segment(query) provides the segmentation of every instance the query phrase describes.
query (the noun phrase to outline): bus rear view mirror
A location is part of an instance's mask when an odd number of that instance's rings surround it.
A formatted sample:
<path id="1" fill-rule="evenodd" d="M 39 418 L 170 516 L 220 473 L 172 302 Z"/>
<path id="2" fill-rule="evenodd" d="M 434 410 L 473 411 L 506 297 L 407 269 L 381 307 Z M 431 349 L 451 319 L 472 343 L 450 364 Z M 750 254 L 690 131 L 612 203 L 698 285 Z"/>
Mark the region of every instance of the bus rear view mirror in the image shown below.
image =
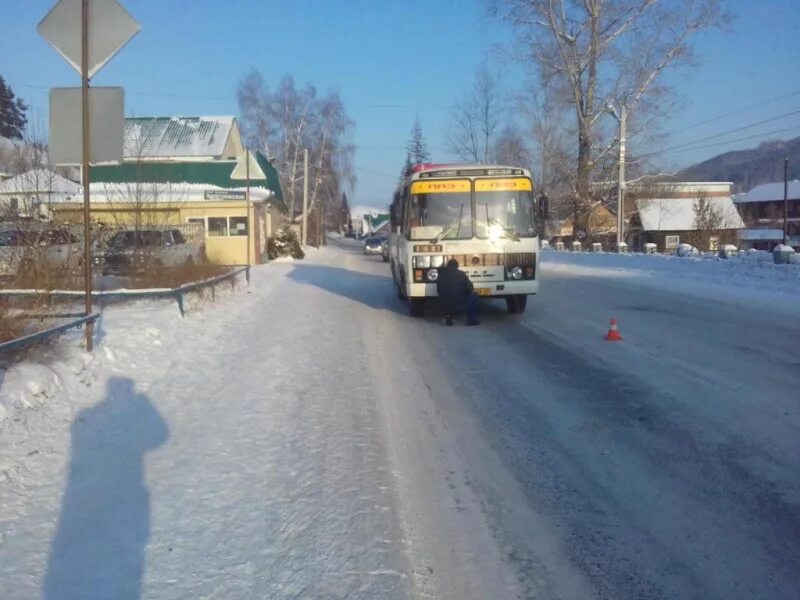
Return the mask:
<path id="1" fill-rule="evenodd" d="M 542 194 L 539 198 L 538 206 L 539 218 L 542 221 L 547 221 L 549 218 L 549 199 L 546 195 Z"/>

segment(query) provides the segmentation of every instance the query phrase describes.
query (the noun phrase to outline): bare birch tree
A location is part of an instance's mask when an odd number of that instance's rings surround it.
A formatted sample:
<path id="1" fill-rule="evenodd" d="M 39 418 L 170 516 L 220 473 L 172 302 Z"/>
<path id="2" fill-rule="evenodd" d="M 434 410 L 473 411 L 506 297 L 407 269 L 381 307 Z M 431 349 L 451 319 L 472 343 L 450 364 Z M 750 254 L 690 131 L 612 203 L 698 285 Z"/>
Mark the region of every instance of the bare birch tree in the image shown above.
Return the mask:
<path id="1" fill-rule="evenodd" d="M 582 200 L 590 197 L 589 181 L 596 167 L 615 146 L 617 141 L 611 132 L 614 128 L 606 116 L 608 106 L 625 106 L 633 120 L 637 112 L 658 109 L 656 99 L 665 97 L 668 89 L 662 78 L 668 69 L 691 65 L 693 61 L 691 42 L 700 32 L 725 24 L 728 16 L 718 0 L 487 0 L 492 14 L 510 25 L 516 31 L 516 43 L 523 48 L 525 59 L 533 62 L 540 80 L 556 82 L 566 93 L 574 114 L 577 139 L 577 149 L 574 168 L 574 193 Z"/>
<path id="2" fill-rule="evenodd" d="M 504 114 L 504 98 L 497 79 L 485 65 L 477 71 L 471 92 L 462 99 L 456 102 L 451 111 L 447 135 L 451 151 L 461 160 L 477 163 L 489 163 L 494 161 L 495 138 Z"/>
<path id="3" fill-rule="evenodd" d="M 517 128 L 507 124 L 498 135 L 494 143 L 493 153 L 493 160 L 500 164 L 529 168 L 532 162 L 531 152 L 527 146 L 524 138 Z"/>
<path id="4" fill-rule="evenodd" d="M 249 147 L 269 149 L 269 158 L 273 160 L 280 175 L 286 203 L 292 219 L 301 211 L 303 187 L 303 150 L 309 150 L 309 213 L 314 211 L 318 203 L 331 194 L 338 195 L 344 188 L 353 187 L 355 180 L 353 166 L 354 146 L 350 140 L 354 126 L 338 93 L 333 91 L 320 98 L 315 87 L 310 85 L 298 89 L 291 75 L 283 77 L 274 91 L 269 90 L 258 71 L 254 70 L 243 77 L 238 87 L 238 100 L 243 131 Z"/>

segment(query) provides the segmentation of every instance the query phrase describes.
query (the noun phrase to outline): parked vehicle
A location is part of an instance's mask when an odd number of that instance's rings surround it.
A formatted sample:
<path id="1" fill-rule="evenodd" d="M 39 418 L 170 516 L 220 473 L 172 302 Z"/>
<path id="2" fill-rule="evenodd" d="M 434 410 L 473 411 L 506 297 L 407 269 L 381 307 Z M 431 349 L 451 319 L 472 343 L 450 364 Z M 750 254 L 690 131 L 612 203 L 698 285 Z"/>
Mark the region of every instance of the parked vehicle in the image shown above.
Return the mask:
<path id="1" fill-rule="evenodd" d="M 0 276 L 13 276 L 19 273 L 33 273 L 35 269 L 44 268 L 61 271 L 65 273 L 79 270 L 83 263 L 83 247 L 79 240 L 66 229 L 50 228 L 42 230 L 16 228 L 0 231 Z"/>
<path id="2" fill-rule="evenodd" d="M 374 237 L 368 237 L 364 243 L 364 254 L 371 255 L 378 254 L 382 254 L 382 245 L 384 238 Z"/>
<path id="3" fill-rule="evenodd" d="M 189 242 L 179 229 L 126 229 L 118 232 L 112 236 L 102 258 L 103 274 L 124 274 L 141 271 L 151 268 L 172 267 L 202 262 L 206 259 L 203 244 Z"/>

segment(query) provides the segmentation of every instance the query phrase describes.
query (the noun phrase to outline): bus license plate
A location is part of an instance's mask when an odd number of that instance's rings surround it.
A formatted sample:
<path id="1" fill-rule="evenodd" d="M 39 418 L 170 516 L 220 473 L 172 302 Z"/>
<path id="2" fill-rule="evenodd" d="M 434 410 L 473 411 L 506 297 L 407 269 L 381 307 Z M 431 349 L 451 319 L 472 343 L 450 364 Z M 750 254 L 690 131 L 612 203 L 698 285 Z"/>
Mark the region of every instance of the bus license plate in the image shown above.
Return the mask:
<path id="1" fill-rule="evenodd" d="M 491 296 L 492 294 L 492 289 L 490 288 L 476 288 L 476 294 L 479 296 Z"/>

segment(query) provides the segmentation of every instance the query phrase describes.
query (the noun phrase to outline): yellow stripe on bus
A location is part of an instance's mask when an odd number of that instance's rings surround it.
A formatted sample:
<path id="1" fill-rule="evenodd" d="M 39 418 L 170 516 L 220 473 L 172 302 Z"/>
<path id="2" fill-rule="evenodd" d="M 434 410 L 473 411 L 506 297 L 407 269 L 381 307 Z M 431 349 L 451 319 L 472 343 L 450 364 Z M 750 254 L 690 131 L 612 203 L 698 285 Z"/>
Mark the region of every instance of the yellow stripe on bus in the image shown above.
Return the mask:
<path id="1" fill-rule="evenodd" d="M 470 180 L 465 180 L 421 181 L 417 180 L 411 184 L 411 194 L 455 193 L 464 192 L 470 192 Z"/>
<path id="2" fill-rule="evenodd" d="M 532 185 L 531 180 L 524 178 L 505 178 L 501 179 L 477 179 L 475 182 L 475 192 L 504 191 L 532 191 Z"/>

